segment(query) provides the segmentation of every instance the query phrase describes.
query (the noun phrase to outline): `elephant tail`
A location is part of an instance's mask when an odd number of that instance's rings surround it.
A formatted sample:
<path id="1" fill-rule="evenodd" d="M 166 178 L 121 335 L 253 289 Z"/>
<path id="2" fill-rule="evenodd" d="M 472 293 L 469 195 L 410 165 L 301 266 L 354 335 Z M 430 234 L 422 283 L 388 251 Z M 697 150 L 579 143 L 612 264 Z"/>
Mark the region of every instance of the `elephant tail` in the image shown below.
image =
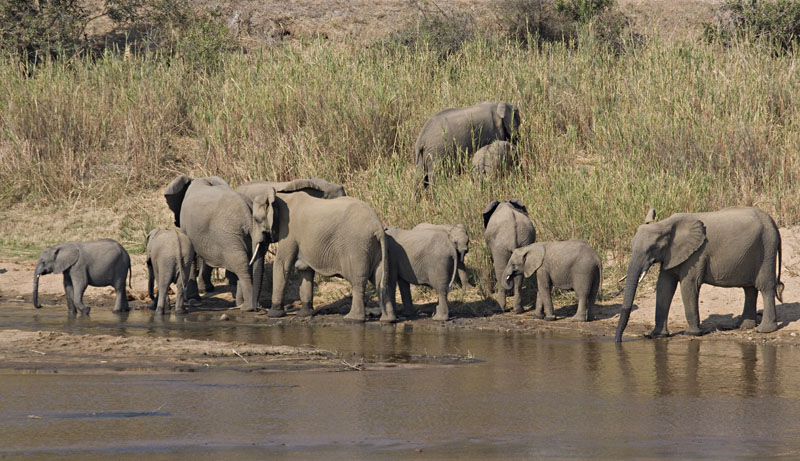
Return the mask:
<path id="1" fill-rule="evenodd" d="M 381 262 L 380 267 L 382 268 L 380 276 L 380 282 L 381 286 L 378 292 L 379 300 L 382 310 L 386 299 L 386 292 L 389 282 L 389 272 L 390 268 L 389 263 L 388 248 L 388 244 L 386 235 L 382 228 L 381 229 L 378 234 L 378 238 L 381 246 Z"/>
<path id="2" fill-rule="evenodd" d="M 599 269 L 599 274 L 598 289 L 596 297 L 597 302 L 598 301 L 602 301 L 603 299 L 602 291 L 603 279 L 603 265 L 602 260 L 600 260 Z"/>
<path id="3" fill-rule="evenodd" d="M 784 288 L 784 284 L 780 281 L 782 261 L 782 243 L 779 238 L 778 255 L 778 266 L 776 284 L 776 297 L 778 301 L 783 302 L 783 298 L 782 297 Z"/>
<path id="4" fill-rule="evenodd" d="M 459 262 L 458 254 L 456 253 L 455 257 L 453 257 L 453 272 L 452 272 L 450 281 L 448 285 L 448 291 L 450 290 L 455 280 L 456 276 L 458 272 Z M 464 281 L 462 281 L 462 286 L 464 285 Z"/>
<path id="5" fill-rule="evenodd" d="M 132 288 L 132 268 L 130 260 L 130 258 L 129 257 L 128 266 L 128 285 L 131 290 Z"/>

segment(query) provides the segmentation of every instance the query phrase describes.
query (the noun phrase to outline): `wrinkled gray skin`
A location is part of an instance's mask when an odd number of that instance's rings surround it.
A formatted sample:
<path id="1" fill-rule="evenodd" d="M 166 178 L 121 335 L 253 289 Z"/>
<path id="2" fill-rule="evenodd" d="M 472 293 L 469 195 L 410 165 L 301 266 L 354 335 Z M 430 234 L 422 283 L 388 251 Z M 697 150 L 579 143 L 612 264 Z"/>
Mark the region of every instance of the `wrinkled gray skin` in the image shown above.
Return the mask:
<path id="1" fill-rule="evenodd" d="M 295 180 L 276 191 L 270 187 L 266 194 L 258 195 L 253 202 L 254 227 L 261 230 L 261 235 L 268 235 L 267 230 L 272 229 L 272 237 L 277 246 L 273 269 L 272 305 L 269 314 L 272 318 L 285 315 L 283 300 L 286 279 L 291 268 L 295 268 L 302 279 L 300 287 L 301 309 L 298 316 L 308 316 L 313 314 L 313 280 L 316 273 L 326 276 L 339 275 L 352 284 L 352 305 L 350 311 L 345 317 L 346 321 L 365 322 L 364 290 L 368 279 L 375 284 L 382 310 L 381 322 L 396 322 L 395 312 L 388 295 L 388 272 L 383 269 L 388 260 L 386 239 L 380 219 L 366 203 L 350 197 L 341 197 L 327 200 L 311 196 L 304 190 L 317 188 L 310 180 Z M 258 244 L 267 245 L 268 241 L 253 241 Z"/>
<path id="2" fill-rule="evenodd" d="M 515 105 L 504 102 L 482 102 L 468 107 L 443 109 L 426 121 L 416 141 L 414 154 L 417 170 L 424 175 L 424 186 L 431 182 L 435 164 L 448 157 L 453 158 L 456 152 L 460 151 L 469 158 L 472 153 L 496 140 L 513 141 L 519 128 L 521 121 L 519 109 Z"/>
<path id="3" fill-rule="evenodd" d="M 169 301 L 168 290 L 171 283 L 176 283 L 176 313 L 187 313 L 184 307 L 185 295 L 185 288 L 189 279 L 191 266 L 195 258 L 195 254 L 192 244 L 183 231 L 171 229 L 156 228 L 149 233 L 146 239 L 146 263 L 148 271 L 148 294 L 153 301 L 151 308 L 156 310 L 156 314 L 164 314 L 169 308 Z M 157 279 L 158 283 L 158 293 L 154 295 L 154 283 Z"/>
<path id="4" fill-rule="evenodd" d="M 413 311 L 410 284 L 428 286 L 436 290 L 438 297 L 438 304 L 432 320 L 445 321 L 449 319 L 449 308 L 447 295 L 455 277 L 458 264 L 458 256 L 447 235 L 440 230 L 422 229 L 405 230 L 395 227 L 387 227 L 386 233 L 389 244 L 389 258 L 391 262 L 389 280 L 392 304 L 395 304 L 395 286 L 399 284 L 404 313 L 409 316 Z"/>
<path id="5" fill-rule="evenodd" d="M 501 285 L 502 275 L 514 250 L 518 248 L 535 242 L 536 232 L 533 224 L 528 216 L 527 209 L 519 199 L 513 198 L 505 202 L 491 201 L 483 211 L 484 231 L 485 241 L 492 255 L 495 275 L 498 285 L 496 298 L 502 310 L 505 310 L 506 298 L 506 290 Z M 519 274 L 513 278 L 514 302 L 514 312 L 519 313 L 523 312 L 522 303 L 520 292 L 524 274 Z"/>
<path id="6" fill-rule="evenodd" d="M 469 236 L 467 232 L 466 227 L 462 224 L 453 225 L 441 224 L 420 223 L 411 230 L 437 230 L 446 233 L 453 245 L 458 255 L 458 278 L 463 288 L 473 288 L 468 279 L 465 263 L 465 258 L 469 248 Z"/>
<path id="7" fill-rule="evenodd" d="M 516 150 L 513 144 L 507 141 L 496 141 L 486 146 L 481 147 L 472 157 L 473 175 L 478 176 L 485 174 L 501 174 L 516 163 Z"/>
<path id="8" fill-rule="evenodd" d="M 129 310 L 126 292 L 125 282 L 131 267 L 129 254 L 119 243 L 111 239 L 101 239 L 87 242 L 69 242 L 49 247 L 42 250 L 34 272 L 33 304 L 37 308 L 41 307 L 38 301 L 38 282 L 40 276 L 52 273 L 63 273 L 63 281 L 68 309 L 71 314 L 75 314 L 78 310 L 84 315 L 88 315 L 91 308 L 83 303 L 83 295 L 87 286 L 113 286 L 117 295 L 113 312 L 123 312 Z"/>
<path id="9" fill-rule="evenodd" d="M 534 317 L 547 320 L 555 320 L 551 294 L 553 288 L 574 290 L 578 300 L 578 308 L 573 320 L 585 322 L 592 318 L 591 308 L 599 292 L 602 274 L 602 263 L 594 249 L 585 240 L 573 239 L 568 241 L 540 242 L 525 246 L 514 250 L 502 275 L 501 284 L 506 289 L 511 289 L 511 280 L 520 274 L 530 278 L 536 272 L 538 289 Z"/>
<path id="10" fill-rule="evenodd" d="M 756 324 L 756 298 L 760 291 L 764 305 L 763 317 L 757 331 L 766 333 L 777 330 L 775 303 L 775 297 L 782 301 L 783 285 L 780 281 L 781 239 L 776 225 L 770 216 L 758 209 L 747 207 L 733 207 L 714 212 L 674 214 L 663 220 L 640 225 L 632 241 L 632 249 L 621 312 L 615 339 L 619 342 L 626 327 L 639 280 L 653 263 L 661 263 L 657 284 L 654 337 L 668 335 L 667 318 L 673 296 L 679 281 L 688 326 L 686 333 L 690 335 L 700 335 L 698 299 L 701 285 L 705 283 L 722 287 L 743 287 L 745 294 L 745 301 L 740 320 L 740 329 L 753 328 Z"/>
<path id="11" fill-rule="evenodd" d="M 269 234 L 264 235 L 265 230 L 253 227 L 253 214 L 250 201 L 244 196 L 230 188 L 226 182 L 219 177 L 193 178 L 181 175 L 171 182 L 164 192 L 167 202 L 175 217 L 175 225 L 183 230 L 189 238 L 197 255 L 207 264 L 214 267 L 222 267 L 236 274 L 238 278 L 236 297 L 236 304 L 244 311 L 256 311 L 259 306 L 258 302 L 264 265 L 264 255 L 268 245 L 260 245 L 259 254 L 253 255 L 253 242 L 269 241 Z M 251 268 L 251 258 L 254 263 Z"/>

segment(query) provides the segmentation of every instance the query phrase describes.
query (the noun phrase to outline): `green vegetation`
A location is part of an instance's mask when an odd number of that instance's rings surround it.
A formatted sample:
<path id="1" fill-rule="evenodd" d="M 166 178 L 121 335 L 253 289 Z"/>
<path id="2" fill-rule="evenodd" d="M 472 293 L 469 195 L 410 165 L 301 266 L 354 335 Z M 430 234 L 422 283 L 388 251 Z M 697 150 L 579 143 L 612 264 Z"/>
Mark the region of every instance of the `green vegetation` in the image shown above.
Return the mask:
<path id="1" fill-rule="evenodd" d="M 219 175 L 235 186 L 250 179 L 286 179 L 313 175 L 344 183 L 348 194 L 368 202 L 387 223 L 408 227 L 423 221 L 467 224 L 473 243 L 467 264 L 479 271 L 485 286 L 491 273 L 488 253 L 483 243 L 481 211 L 489 200 L 519 197 L 527 204 L 541 240 L 584 237 L 606 257 L 607 269 L 626 261 L 630 239 L 651 205 L 664 217 L 673 212 L 712 210 L 731 205 L 757 205 L 772 214 L 781 225 L 800 221 L 800 82 L 794 53 L 772 53 L 767 45 L 663 42 L 656 38 L 617 53 L 586 31 L 576 44 L 546 42 L 532 48 L 504 39 L 472 38 L 444 57 L 434 47 L 368 47 L 321 41 L 265 48 L 251 53 L 212 50 L 216 65 L 199 69 L 194 59 L 154 52 L 128 55 L 106 52 L 94 58 L 46 59 L 34 66 L 16 55 L 0 57 L 0 204 L 5 210 L 20 202 L 33 207 L 71 206 L 76 200 L 101 209 L 128 210 L 115 235 L 130 247 L 152 226 L 172 224 L 159 193 L 176 174 Z M 503 179 L 478 180 L 442 168 L 431 192 L 420 192 L 412 158 L 414 139 L 426 119 L 442 108 L 469 105 L 481 100 L 508 101 L 519 105 L 523 118 L 520 136 L 521 166 Z M 22 247 L 32 243 L 30 234 L 10 233 L 7 223 L 0 230 Z"/>
<path id="2" fill-rule="evenodd" d="M 724 43 L 729 43 L 735 39 L 755 39 L 770 43 L 785 51 L 791 48 L 800 41 L 800 0 L 776 0 L 772 1 L 742 0 L 725 0 L 724 4 L 718 9 L 716 22 L 704 24 L 704 36 L 710 40 L 718 40 Z"/>

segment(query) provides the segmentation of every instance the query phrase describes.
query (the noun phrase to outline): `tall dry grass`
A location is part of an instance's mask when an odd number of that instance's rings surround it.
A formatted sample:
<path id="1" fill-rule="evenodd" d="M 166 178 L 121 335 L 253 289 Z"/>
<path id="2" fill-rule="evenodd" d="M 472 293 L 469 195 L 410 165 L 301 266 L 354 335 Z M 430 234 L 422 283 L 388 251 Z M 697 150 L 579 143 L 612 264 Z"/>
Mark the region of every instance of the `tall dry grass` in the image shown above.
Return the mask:
<path id="1" fill-rule="evenodd" d="M 797 223 L 800 216 L 800 80 L 794 54 L 777 55 L 756 45 L 724 46 L 655 40 L 617 54 L 590 40 L 581 40 L 576 49 L 553 43 L 530 49 L 511 43 L 475 39 L 443 61 L 436 51 L 377 46 L 367 49 L 346 43 L 314 42 L 223 56 L 218 70 L 201 70 L 178 59 L 150 55 L 125 58 L 110 53 L 95 61 L 49 62 L 31 70 L 10 57 L 0 60 L 0 198 L 4 208 L 19 202 L 36 205 L 65 204 L 89 198 L 99 207 L 118 207 L 132 197 L 155 196 L 175 174 L 219 175 L 234 185 L 252 179 L 284 179 L 313 175 L 344 183 L 348 194 L 369 202 L 387 223 L 408 227 L 422 221 L 466 223 L 474 243 L 467 261 L 487 282 L 491 265 L 482 237 L 481 211 L 489 200 L 519 197 L 526 203 L 541 239 L 585 238 L 611 261 L 623 262 L 632 235 L 650 205 L 664 217 L 672 212 L 710 210 L 732 205 L 756 205 L 770 212 L 780 224 Z M 521 167 L 501 179 L 474 180 L 469 174 L 440 177 L 431 192 L 419 195 L 412 159 L 413 144 L 423 121 L 442 108 L 470 105 L 483 100 L 517 103 L 524 117 L 520 135 Z M 147 229 L 125 230 L 132 240 Z"/>

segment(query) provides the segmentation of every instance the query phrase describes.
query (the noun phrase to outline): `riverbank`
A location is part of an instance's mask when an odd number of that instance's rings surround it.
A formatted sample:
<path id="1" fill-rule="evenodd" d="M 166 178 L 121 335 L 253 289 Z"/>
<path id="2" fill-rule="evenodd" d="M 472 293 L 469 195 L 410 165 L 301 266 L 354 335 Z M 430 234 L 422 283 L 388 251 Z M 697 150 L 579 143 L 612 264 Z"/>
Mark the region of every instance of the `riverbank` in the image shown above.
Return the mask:
<path id="1" fill-rule="evenodd" d="M 436 295 L 432 290 L 415 287 L 413 293 L 418 314 L 401 318 L 401 327 L 425 330 L 458 329 L 530 333 L 547 330 L 569 332 L 594 337 L 612 337 L 616 328 L 621 300 L 620 287 L 606 275 L 603 290 L 605 298 L 597 303 L 593 321 L 586 323 L 570 321 L 577 307 L 572 293 L 563 293 L 555 298 L 555 310 L 558 320 L 551 322 L 534 319 L 529 310 L 525 314 L 501 313 L 493 299 L 482 296 L 477 289 L 454 288 L 450 294 L 452 321 L 436 322 L 429 318 L 435 308 Z M 752 330 L 741 331 L 734 329 L 744 301 L 743 290 L 735 288 L 722 288 L 703 285 L 700 297 L 701 326 L 708 333 L 699 338 L 687 337 L 681 334 L 686 324 L 680 295 L 676 293 L 670 312 L 669 325 L 674 340 L 726 340 L 800 344 L 800 226 L 781 229 L 783 257 L 781 279 L 785 285 L 784 302 L 777 305 L 779 331 L 769 334 L 759 334 Z M 284 319 L 269 319 L 264 312 L 244 314 L 234 307 L 232 288 L 217 278 L 218 286 L 214 293 L 205 294 L 200 302 L 190 308 L 194 315 L 215 321 L 258 325 L 281 324 L 333 325 L 345 323 L 342 316 L 350 308 L 349 285 L 341 279 L 318 277 L 315 287 L 315 316 L 311 318 L 296 318 L 291 310 Z M 0 259 L 0 302 L 23 305 L 33 313 L 37 312 L 31 305 L 31 290 L 35 260 L 29 259 L 16 260 Z M 654 284 L 658 271 L 655 267 L 641 284 L 626 333 L 627 338 L 639 338 L 651 331 L 654 320 L 655 296 Z M 146 310 L 150 303 L 146 290 L 147 278 L 143 255 L 133 255 L 133 288 L 129 290 L 129 301 L 133 310 Z M 51 275 L 40 278 L 40 299 L 46 311 L 61 310 L 67 315 L 61 275 Z M 111 310 L 114 300 L 113 289 L 109 287 L 88 287 L 86 294 L 87 303 L 95 310 Z M 293 279 L 287 291 L 287 302 L 299 306 L 297 281 Z M 262 305 L 268 305 L 271 286 L 271 275 L 268 268 L 261 300 Z M 368 306 L 369 322 L 378 321 L 379 310 L 374 298 Z M 523 293 L 526 309 L 530 309 L 534 293 L 527 281 Z M 760 311 L 762 304 L 759 296 L 758 307 Z"/>

